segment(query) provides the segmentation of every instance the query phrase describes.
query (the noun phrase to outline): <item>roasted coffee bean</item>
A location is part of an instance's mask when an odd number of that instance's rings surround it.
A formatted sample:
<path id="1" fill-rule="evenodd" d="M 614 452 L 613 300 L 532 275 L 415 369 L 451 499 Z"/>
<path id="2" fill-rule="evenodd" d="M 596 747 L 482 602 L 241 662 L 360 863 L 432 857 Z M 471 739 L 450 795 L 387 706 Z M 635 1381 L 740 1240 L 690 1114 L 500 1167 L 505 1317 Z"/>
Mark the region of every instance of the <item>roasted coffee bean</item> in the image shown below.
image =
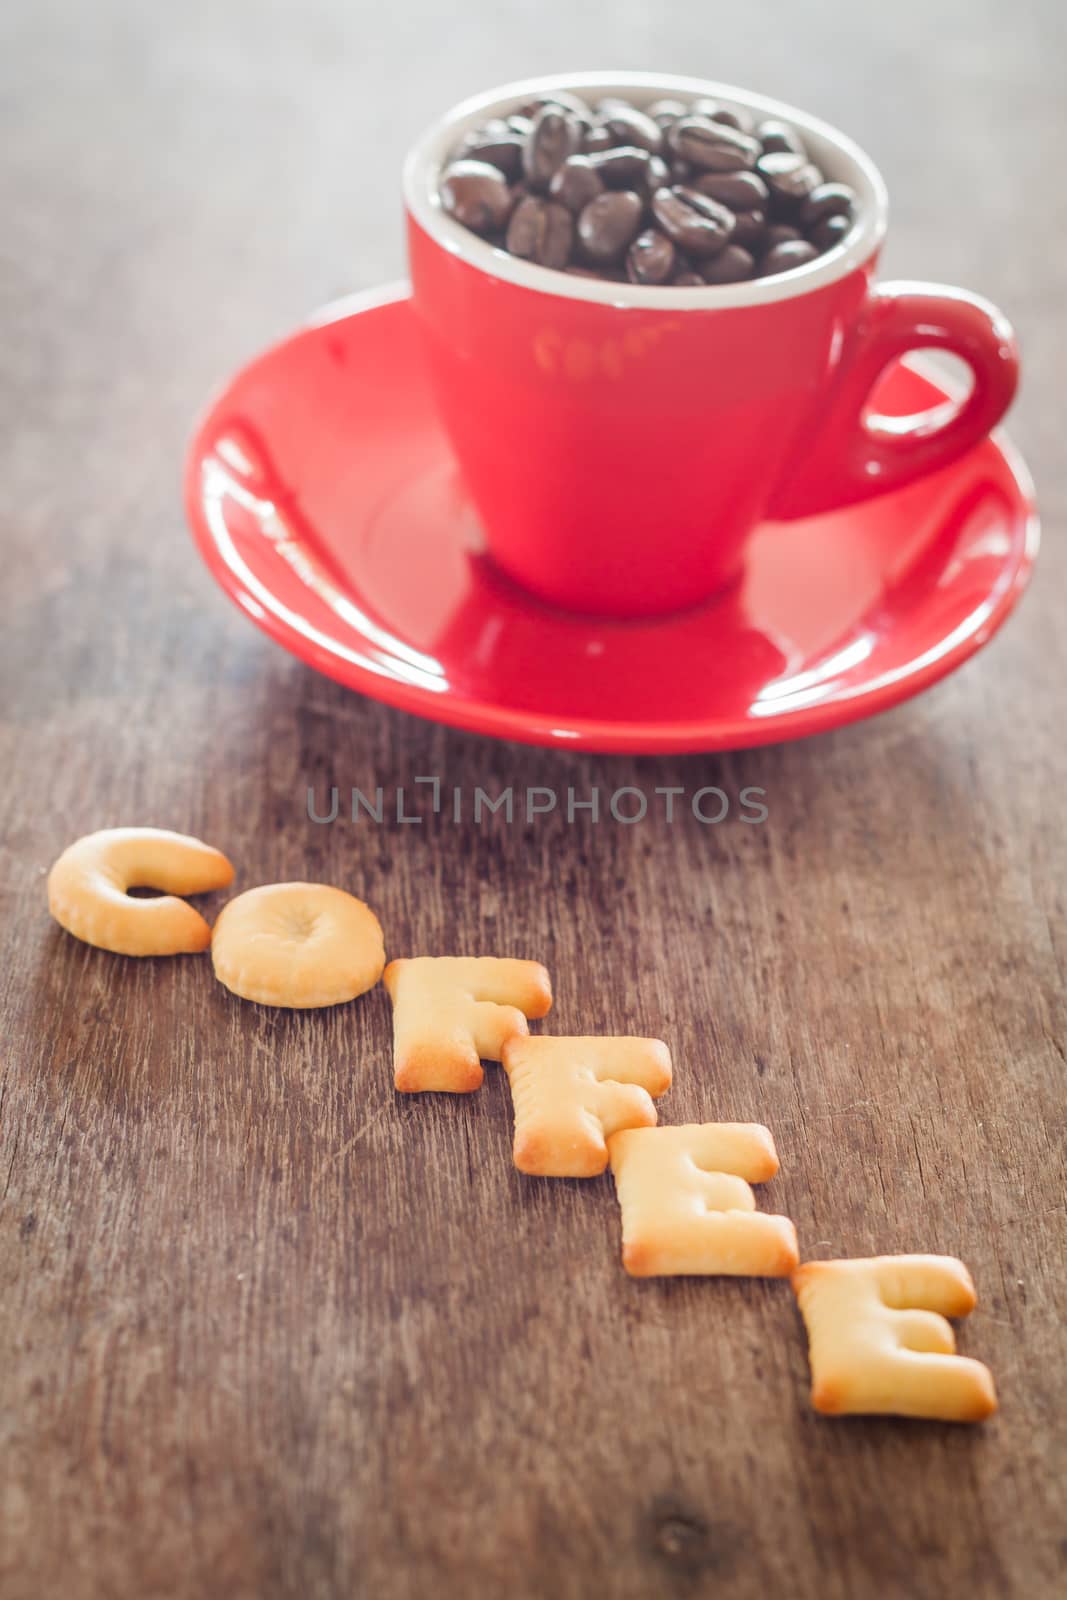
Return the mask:
<path id="1" fill-rule="evenodd" d="M 655 189 L 672 182 L 670 169 L 663 159 L 632 147 L 620 147 L 604 152 L 593 152 L 589 157 L 594 170 L 601 179 L 605 188 L 616 190 L 631 190 L 648 198 Z"/>
<path id="2" fill-rule="evenodd" d="M 663 150 L 663 133 L 661 127 L 652 117 L 623 101 L 615 100 L 603 104 L 599 109 L 602 122 L 618 143 L 645 149 L 655 156 Z"/>
<path id="3" fill-rule="evenodd" d="M 720 122 L 750 136 L 754 136 L 754 118 L 747 112 L 740 109 L 725 107 L 721 107 L 712 119 Z"/>
<path id="4" fill-rule="evenodd" d="M 668 133 L 669 144 L 677 155 L 702 171 L 726 172 L 752 168 L 761 154 L 761 147 L 757 141 L 733 128 L 705 117 L 688 116 L 673 124 Z"/>
<path id="5" fill-rule="evenodd" d="M 610 265 L 621 260 L 640 229 L 644 207 L 641 197 L 632 191 L 605 192 L 591 201 L 578 217 L 577 231 L 584 255 L 588 261 L 603 265 Z"/>
<path id="6" fill-rule="evenodd" d="M 763 257 L 759 270 L 759 276 L 775 275 L 806 264 L 817 258 L 819 253 L 815 246 L 805 240 L 798 239 L 783 242 L 777 245 Z"/>
<path id="7" fill-rule="evenodd" d="M 688 114 L 689 108 L 683 101 L 671 98 L 663 98 L 650 105 L 647 109 L 647 114 L 664 128 L 668 127 L 671 123 Z"/>
<path id="8" fill-rule="evenodd" d="M 824 181 L 818 168 L 803 155 L 792 152 L 775 152 L 761 157 L 756 168 L 767 185 L 775 210 L 788 215 L 799 215 L 807 198 Z"/>
<path id="9" fill-rule="evenodd" d="M 798 229 L 788 224 L 774 223 L 766 228 L 764 239 L 764 248 L 769 251 L 782 243 L 795 241 L 801 239 L 802 235 Z"/>
<path id="10" fill-rule="evenodd" d="M 652 155 L 644 176 L 644 190 L 648 197 L 658 188 L 671 185 L 672 179 L 671 170 L 666 160 L 662 156 Z"/>
<path id="11" fill-rule="evenodd" d="M 630 247 L 627 258 L 627 272 L 631 281 L 641 284 L 663 284 L 670 280 L 676 265 L 676 251 L 670 240 L 658 229 L 650 228 L 639 234 Z"/>
<path id="12" fill-rule="evenodd" d="M 585 130 L 580 151 L 585 154 L 592 154 L 602 152 L 612 148 L 614 141 L 610 131 L 605 127 L 596 125 Z"/>
<path id="13" fill-rule="evenodd" d="M 591 123 L 592 115 L 589 106 L 578 96 L 567 91 L 544 92 L 517 108 L 517 114 L 535 119 L 539 111 L 549 106 L 565 109 L 583 123 Z"/>
<path id="14" fill-rule="evenodd" d="M 451 164 L 443 173 L 440 185 L 441 202 L 447 213 L 472 231 L 484 236 L 498 231 L 504 226 L 511 208 L 512 198 L 506 179 L 498 167 L 482 161 L 462 159 Z"/>
<path id="15" fill-rule="evenodd" d="M 736 212 L 766 207 L 769 197 L 767 186 L 758 174 L 746 171 L 725 173 L 704 173 L 693 180 L 692 187 Z"/>
<path id="16" fill-rule="evenodd" d="M 519 202 L 511 216 L 506 235 L 506 247 L 512 254 L 546 267 L 561 268 L 568 263 L 574 240 L 574 220 L 566 207 L 536 195 L 526 195 Z"/>
<path id="17" fill-rule="evenodd" d="M 576 215 L 594 198 L 604 190 L 604 184 L 587 155 L 573 155 L 554 174 L 549 184 L 549 196 L 565 206 Z"/>
<path id="18" fill-rule="evenodd" d="M 506 123 L 509 129 L 524 138 L 528 135 L 532 128 L 532 118 L 518 114 L 507 116 Z"/>
<path id="19" fill-rule="evenodd" d="M 702 281 L 710 286 L 733 284 L 746 281 L 758 275 L 757 258 L 746 249 L 731 243 L 720 254 L 703 264 Z"/>
<path id="20" fill-rule="evenodd" d="M 523 138 L 504 121 L 494 120 L 467 134 L 459 148 L 460 158 L 486 162 L 500 169 L 510 181 L 515 181 L 520 175 L 522 168 Z"/>
<path id="21" fill-rule="evenodd" d="M 685 269 L 675 274 L 671 281 L 672 286 L 703 287 L 706 281 L 698 274 L 690 269 Z"/>
<path id="22" fill-rule="evenodd" d="M 745 133 L 752 133 L 752 120 L 747 114 L 725 106 L 711 99 L 700 98 L 693 102 L 692 111 L 694 115 L 700 115 L 734 128 Z"/>
<path id="23" fill-rule="evenodd" d="M 726 207 L 690 188 L 675 186 L 656 191 L 652 198 L 652 211 L 657 222 L 674 243 L 691 256 L 701 260 L 714 254 L 724 246 L 734 229 L 734 215 Z"/>
<path id="24" fill-rule="evenodd" d="M 818 223 L 810 230 L 809 239 L 823 253 L 842 241 L 850 233 L 852 226 L 851 218 L 845 215 L 838 214 L 829 217 Z"/>
<path id="25" fill-rule="evenodd" d="M 649 167 L 653 158 L 648 151 L 634 146 L 623 145 L 589 156 L 593 166 L 606 187 L 616 189 L 630 189 L 639 190 L 647 186 Z"/>
<path id="26" fill-rule="evenodd" d="M 755 131 L 756 137 L 760 140 L 764 154 L 783 152 L 789 152 L 805 155 L 803 143 L 793 129 L 786 124 L 777 120 L 768 120 L 759 124 Z"/>
<path id="27" fill-rule="evenodd" d="M 755 259 L 749 251 L 732 242 L 703 266 L 703 280 L 709 284 L 724 284 L 743 281 L 753 276 L 756 269 Z"/>
<path id="28" fill-rule="evenodd" d="M 851 217 L 856 201 L 855 192 L 848 186 L 840 183 L 826 182 L 813 189 L 805 201 L 800 216 L 801 223 L 809 228 L 833 216 Z"/>
<path id="29" fill-rule="evenodd" d="M 578 151 L 582 136 L 582 125 L 571 111 L 554 104 L 543 105 L 534 117 L 532 129 L 525 142 L 523 153 L 523 163 L 526 176 L 533 189 L 545 189 L 555 172 L 567 158 Z"/>
<path id="30" fill-rule="evenodd" d="M 736 213 L 734 230 L 731 236 L 731 242 L 750 251 L 759 251 L 764 248 L 767 231 L 766 216 L 762 210 L 755 209 L 750 211 Z"/>

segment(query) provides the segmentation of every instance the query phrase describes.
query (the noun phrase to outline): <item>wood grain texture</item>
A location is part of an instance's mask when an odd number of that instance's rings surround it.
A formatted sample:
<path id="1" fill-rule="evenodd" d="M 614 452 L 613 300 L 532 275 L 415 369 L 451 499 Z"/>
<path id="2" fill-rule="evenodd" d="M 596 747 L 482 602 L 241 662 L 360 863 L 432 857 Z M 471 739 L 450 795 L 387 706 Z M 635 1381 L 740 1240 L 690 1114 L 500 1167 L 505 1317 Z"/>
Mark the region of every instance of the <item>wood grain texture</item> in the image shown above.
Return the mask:
<path id="1" fill-rule="evenodd" d="M 1064 741 L 1063 255 L 1067 201 L 1049 166 L 1066 133 L 1059 0 L 900 0 L 879 9 L 837 1 L 514 7 L 253 3 L 15 0 L 0 10 L 0 511 L 5 609 L 0 727 L 0 1587 L 3 1600 L 549 1597 L 913 1600 L 1062 1594 L 1067 1568 L 1064 1504 Z M 203 398 L 233 365 L 335 294 L 396 274 L 402 265 L 396 171 L 405 144 L 430 113 L 485 84 L 570 63 L 704 72 L 807 104 L 854 131 L 884 167 L 896 202 L 888 272 L 961 282 L 989 294 L 1019 321 L 1028 373 L 1012 427 L 1039 480 L 1047 540 L 1034 590 L 1002 637 L 950 682 L 875 722 L 802 744 L 720 758 L 608 759 L 525 750 L 446 731 L 357 699 L 282 655 L 215 592 L 185 536 L 177 488 L 184 441 Z M 349 887 L 380 911 L 390 954 L 472 949 L 543 959 L 555 975 L 557 1031 L 658 1033 L 672 1042 L 677 1070 L 664 1118 L 764 1120 L 784 1164 L 763 1203 L 794 1217 L 805 1255 L 928 1249 L 959 1253 L 974 1271 L 982 1302 L 959 1338 L 995 1370 L 1003 1412 L 986 1428 L 818 1419 L 809 1411 L 804 1336 L 786 1284 L 626 1280 L 611 1184 L 523 1180 L 509 1164 L 510 1108 L 499 1070 L 474 1097 L 397 1100 L 390 1089 L 388 1002 L 381 988 L 350 1008 L 296 1016 L 243 1005 L 214 983 L 207 958 L 136 963 L 81 947 L 47 920 L 43 878 L 55 854 L 82 831 L 126 821 L 199 833 L 236 859 L 240 886 L 305 875 Z M 454 784 L 763 786 L 766 825 L 523 823 L 316 826 L 305 816 L 307 785 L 396 785 L 431 772 Z"/>

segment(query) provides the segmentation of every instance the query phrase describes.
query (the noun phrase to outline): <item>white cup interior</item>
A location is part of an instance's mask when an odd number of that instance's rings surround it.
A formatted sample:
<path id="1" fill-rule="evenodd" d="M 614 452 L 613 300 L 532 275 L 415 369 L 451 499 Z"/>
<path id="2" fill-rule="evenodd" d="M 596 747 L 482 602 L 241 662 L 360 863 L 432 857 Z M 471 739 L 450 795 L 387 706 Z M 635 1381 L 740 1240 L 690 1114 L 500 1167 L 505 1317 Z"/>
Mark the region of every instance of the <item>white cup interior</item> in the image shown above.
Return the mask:
<path id="1" fill-rule="evenodd" d="M 405 161 L 403 180 L 405 203 L 417 223 L 449 251 L 489 275 L 536 291 L 604 304 L 677 309 L 756 305 L 811 292 L 844 276 L 871 256 L 884 238 L 888 216 L 887 188 L 876 166 L 860 147 L 833 127 L 793 107 L 729 85 L 696 78 L 614 71 L 552 75 L 513 83 L 472 98 L 455 107 L 421 136 Z M 853 230 L 836 246 L 810 263 L 785 273 L 728 285 L 681 288 L 627 284 L 568 275 L 515 257 L 485 241 L 446 214 L 439 199 L 440 176 L 454 148 L 466 132 L 493 117 L 506 116 L 536 96 L 565 90 L 591 100 L 617 94 L 642 107 L 660 98 L 710 97 L 733 109 L 747 111 L 758 120 L 775 119 L 791 123 L 827 179 L 851 185 L 859 198 Z"/>

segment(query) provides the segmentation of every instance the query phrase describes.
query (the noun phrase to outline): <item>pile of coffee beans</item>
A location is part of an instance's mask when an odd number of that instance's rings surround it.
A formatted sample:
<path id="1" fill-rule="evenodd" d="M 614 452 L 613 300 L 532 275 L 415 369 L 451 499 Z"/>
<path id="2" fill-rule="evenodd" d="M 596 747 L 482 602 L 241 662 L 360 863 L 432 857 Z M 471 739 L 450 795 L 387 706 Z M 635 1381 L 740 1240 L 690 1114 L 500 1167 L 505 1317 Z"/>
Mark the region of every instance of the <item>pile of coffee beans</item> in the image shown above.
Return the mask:
<path id="1" fill-rule="evenodd" d="M 760 121 L 708 99 L 660 99 L 643 110 L 623 98 L 605 98 L 593 105 L 567 92 L 539 98 L 466 134 L 440 176 L 440 200 L 448 215 L 513 256 L 568 273 L 646 285 L 685 286 L 731 283 L 799 268 L 842 241 L 852 228 L 857 196 L 847 185 L 826 181 L 795 129 L 781 121 Z"/>

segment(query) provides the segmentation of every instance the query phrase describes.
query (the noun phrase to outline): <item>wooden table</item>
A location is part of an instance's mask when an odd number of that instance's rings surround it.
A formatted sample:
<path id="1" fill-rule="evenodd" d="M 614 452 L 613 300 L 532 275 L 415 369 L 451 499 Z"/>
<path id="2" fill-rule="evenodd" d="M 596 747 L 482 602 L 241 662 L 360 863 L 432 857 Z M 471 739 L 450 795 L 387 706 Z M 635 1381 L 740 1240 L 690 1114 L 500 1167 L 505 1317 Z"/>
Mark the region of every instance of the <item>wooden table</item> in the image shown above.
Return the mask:
<path id="1" fill-rule="evenodd" d="M 1064 469 L 1062 435 L 1064 188 L 1054 180 L 1066 128 L 1053 0 L 735 6 L 438 8 L 188 0 L 181 6 L 15 2 L 0 15 L 0 432 L 5 620 L 0 751 L 3 923 L 0 995 L 0 1590 L 5 1600 L 179 1597 L 757 1597 L 914 1600 L 1063 1593 L 1064 1019 Z M 1024 338 L 1028 380 L 1012 424 L 1040 485 L 1047 542 L 1034 592 L 989 651 L 920 701 L 834 736 L 735 756 L 629 760 L 540 752 L 449 732 L 359 699 L 289 660 L 236 613 L 212 585 L 186 538 L 178 490 L 184 440 L 203 398 L 235 364 L 337 293 L 396 275 L 402 265 L 396 171 L 404 146 L 431 112 L 486 84 L 571 63 L 703 71 L 809 105 L 854 131 L 884 166 L 897 205 L 887 271 L 973 285 L 1010 310 Z M 58 850 L 85 830 L 128 822 L 178 827 L 225 847 L 244 885 L 305 876 L 349 886 L 380 909 L 392 953 L 498 948 L 546 960 L 556 977 L 558 1030 L 663 1033 L 676 1052 L 670 1119 L 754 1118 L 773 1128 L 784 1167 L 763 1201 L 795 1218 L 807 1255 L 938 1249 L 966 1259 L 982 1295 L 960 1343 L 994 1368 L 1003 1410 L 986 1428 L 818 1419 L 808 1408 L 805 1340 L 786 1284 L 627 1280 L 620 1268 L 612 1184 L 523 1180 L 509 1164 L 510 1105 L 499 1070 L 474 1097 L 397 1100 L 390 1089 L 388 1001 L 380 989 L 357 1006 L 302 1016 L 244 1006 L 215 984 L 206 958 L 135 963 L 78 945 L 47 919 L 43 876 Z M 306 818 L 308 785 L 401 785 L 430 772 L 458 785 L 765 787 L 766 825 L 451 824 L 317 826 Z"/>

